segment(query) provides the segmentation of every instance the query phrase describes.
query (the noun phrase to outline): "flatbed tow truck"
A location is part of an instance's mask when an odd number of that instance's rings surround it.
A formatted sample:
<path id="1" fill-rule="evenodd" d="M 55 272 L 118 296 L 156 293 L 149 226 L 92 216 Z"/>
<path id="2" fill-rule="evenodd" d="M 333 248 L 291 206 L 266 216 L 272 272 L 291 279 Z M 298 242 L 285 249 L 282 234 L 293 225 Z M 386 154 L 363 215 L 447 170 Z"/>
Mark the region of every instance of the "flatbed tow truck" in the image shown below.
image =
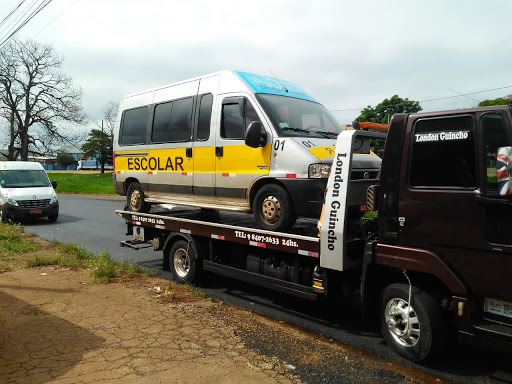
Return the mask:
<path id="1" fill-rule="evenodd" d="M 133 239 L 120 242 L 122 246 L 134 248 L 152 246 L 155 251 L 163 251 L 163 268 L 171 271 L 179 283 L 194 283 L 205 270 L 278 290 L 310 300 L 326 300 L 333 305 L 339 305 L 338 297 L 359 292 L 364 320 L 378 324 L 385 339 L 397 353 L 414 361 L 424 361 L 440 354 L 451 334 L 457 334 L 462 342 L 489 344 L 509 348 L 512 342 L 512 237 L 510 185 L 511 166 L 507 154 L 512 153 L 512 119 L 510 106 L 502 106 L 416 114 L 397 114 L 391 119 L 388 134 L 358 130 L 342 132 L 338 137 L 327 187 L 323 214 L 318 226 L 316 220 L 300 219 L 290 233 L 260 230 L 247 214 L 179 208 L 148 213 L 116 211 L 127 223 L 127 232 Z M 368 153 L 371 141 L 386 138 L 379 179 L 352 179 L 350 163 L 355 151 Z M 368 218 L 348 214 L 354 191 L 367 193 L 368 208 L 378 212 L 378 217 Z"/>

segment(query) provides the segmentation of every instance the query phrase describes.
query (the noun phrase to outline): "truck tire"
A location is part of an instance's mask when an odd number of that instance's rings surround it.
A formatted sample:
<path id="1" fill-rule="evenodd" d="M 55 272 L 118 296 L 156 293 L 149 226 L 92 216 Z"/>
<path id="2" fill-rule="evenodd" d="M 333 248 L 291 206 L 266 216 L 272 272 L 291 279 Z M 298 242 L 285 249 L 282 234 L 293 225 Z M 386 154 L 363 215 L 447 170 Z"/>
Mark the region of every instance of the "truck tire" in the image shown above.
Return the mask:
<path id="1" fill-rule="evenodd" d="M 259 189 L 254 198 L 252 209 L 258 226 L 264 229 L 276 231 L 283 231 L 291 228 L 294 224 L 296 220 L 296 216 L 291 198 L 284 188 L 276 184 L 267 184 Z"/>
<path id="2" fill-rule="evenodd" d="M 141 213 L 148 213 L 150 210 L 152 204 L 145 202 L 145 195 L 140 184 L 137 182 L 132 182 L 129 186 L 127 192 L 127 208 L 129 211 Z"/>
<path id="3" fill-rule="evenodd" d="M 381 322 L 381 331 L 385 340 L 398 354 L 412 361 L 419 362 L 434 358 L 443 350 L 445 339 L 445 328 L 441 307 L 430 294 L 412 286 L 411 305 L 407 303 L 409 296 L 409 285 L 396 283 L 386 287 L 382 293 Z"/>
<path id="4" fill-rule="evenodd" d="M 192 283 L 197 282 L 202 271 L 202 265 L 196 254 L 195 247 L 190 242 L 183 240 L 178 240 L 173 243 L 165 257 L 169 257 L 169 262 L 170 270 L 176 281 L 181 284 Z"/>

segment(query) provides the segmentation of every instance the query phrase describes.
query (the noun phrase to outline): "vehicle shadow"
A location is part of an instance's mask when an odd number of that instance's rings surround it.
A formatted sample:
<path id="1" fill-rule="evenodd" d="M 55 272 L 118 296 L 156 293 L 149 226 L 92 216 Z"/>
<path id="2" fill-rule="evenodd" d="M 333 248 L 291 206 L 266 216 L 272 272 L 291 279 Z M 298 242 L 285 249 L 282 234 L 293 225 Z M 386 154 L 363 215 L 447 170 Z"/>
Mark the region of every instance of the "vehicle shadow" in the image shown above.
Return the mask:
<path id="1" fill-rule="evenodd" d="M 2 355 L 2 364 L 0 364 L 0 382 L 14 382 L 18 380 L 26 382 L 39 383 L 51 381 L 63 376 L 82 360 L 83 355 L 101 346 L 105 340 L 81 327 L 55 316 L 4 292 L 0 291 L 0 325 L 2 329 L 2 336 L 0 340 Z"/>

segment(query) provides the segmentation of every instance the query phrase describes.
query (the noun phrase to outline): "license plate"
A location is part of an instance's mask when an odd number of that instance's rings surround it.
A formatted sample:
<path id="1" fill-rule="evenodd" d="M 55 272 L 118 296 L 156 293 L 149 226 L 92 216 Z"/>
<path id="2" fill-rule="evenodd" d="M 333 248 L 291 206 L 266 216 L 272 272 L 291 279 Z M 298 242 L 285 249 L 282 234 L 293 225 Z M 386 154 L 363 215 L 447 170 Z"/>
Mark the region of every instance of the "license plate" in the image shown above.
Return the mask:
<path id="1" fill-rule="evenodd" d="M 33 209 L 29 210 L 29 213 L 32 214 L 42 214 L 42 209 Z"/>
<path id="2" fill-rule="evenodd" d="M 485 312 L 510 318 L 512 318 L 512 303 L 495 299 L 485 298 L 484 301 L 484 310 Z"/>

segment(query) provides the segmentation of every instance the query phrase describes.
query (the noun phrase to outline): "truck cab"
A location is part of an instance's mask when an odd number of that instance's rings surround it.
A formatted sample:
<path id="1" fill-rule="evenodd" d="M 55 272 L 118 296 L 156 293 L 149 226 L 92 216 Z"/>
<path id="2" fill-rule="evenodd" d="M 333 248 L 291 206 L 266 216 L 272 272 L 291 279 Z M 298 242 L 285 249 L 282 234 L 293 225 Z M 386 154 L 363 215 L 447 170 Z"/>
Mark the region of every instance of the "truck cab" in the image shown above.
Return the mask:
<path id="1" fill-rule="evenodd" d="M 507 166 L 507 153 L 512 145 L 512 119 L 510 106 L 500 106 L 439 112 L 395 115 L 391 121 L 383 158 L 379 191 L 378 241 L 376 245 L 375 263 L 381 267 L 394 269 L 399 276 L 405 270 L 407 275 L 399 277 L 405 285 L 428 293 L 437 306 L 443 309 L 439 314 L 428 314 L 431 319 L 447 316 L 446 321 L 455 324 L 461 338 L 474 341 L 492 338 L 497 342 L 512 342 L 512 286 L 509 281 L 512 268 L 512 223 L 509 218 L 512 213 L 512 202 L 510 192 L 510 170 Z M 383 332 L 388 342 L 404 355 L 415 360 L 421 355 L 419 341 L 423 330 L 409 331 L 411 317 L 404 318 L 406 300 L 390 296 L 384 291 Z"/>

